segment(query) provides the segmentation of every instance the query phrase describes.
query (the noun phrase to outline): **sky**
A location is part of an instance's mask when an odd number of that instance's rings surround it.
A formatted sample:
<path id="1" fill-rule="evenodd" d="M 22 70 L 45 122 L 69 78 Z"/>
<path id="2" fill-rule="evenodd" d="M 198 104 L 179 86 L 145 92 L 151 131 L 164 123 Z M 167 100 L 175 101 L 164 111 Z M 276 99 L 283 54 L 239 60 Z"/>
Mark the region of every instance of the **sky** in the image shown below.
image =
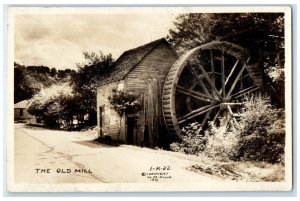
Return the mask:
<path id="1" fill-rule="evenodd" d="M 111 53 L 116 60 L 124 51 L 150 42 L 157 39 L 164 37 L 168 34 L 168 30 L 172 27 L 176 15 L 172 14 L 126 14 L 121 14 L 30 14 L 21 14 L 15 15 L 14 22 L 14 55 L 15 61 L 26 66 L 31 65 L 42 65 L 59 69 L 71 68 L 77 70 L 76 63 L 84 63 L 83 52 L 88 51 L 97 52 L 101 51 L 105 54 Z"/>

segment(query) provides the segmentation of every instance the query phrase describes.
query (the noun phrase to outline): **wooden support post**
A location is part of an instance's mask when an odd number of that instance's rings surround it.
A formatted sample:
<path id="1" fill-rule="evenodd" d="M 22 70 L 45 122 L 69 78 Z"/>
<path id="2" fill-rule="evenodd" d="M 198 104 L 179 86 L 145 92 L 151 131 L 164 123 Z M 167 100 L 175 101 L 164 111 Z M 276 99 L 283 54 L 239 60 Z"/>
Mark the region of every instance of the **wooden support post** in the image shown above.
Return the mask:
<path id="1" fill-rule="evenodd" d="M 160 134 L 162 126 L 164 122 L 163 117 L 162 98 L 162 88 L 163 88 L 161 80 L 158 80 L 157 85 L 157 92 L 158 96 L 157 97 L 158 101 L 156 105 L 157 105 L 157 116 L 158 120 L 157 133 L 158 138 L 160 138 Z"/>
<path id="2" fill-rule="evenodd" d="M 149 146 L 152 147 L 154 146 L 154 107 L 153 98 L 154 94 L 152 82 L 152 79 L 148 79 L 148 119 L 148 126 L 149 142 Z"/>
<path id="3" fill-rule="evenodd" d="M 158 81 L 155 79 L 153 79 L 151 83 L 152 87 L 153 99 L 152 101 L 153 105 L 153 135 L 156 139 L 158 136 L 158 106 L 159 102 L 158 97 Z M 154 140 L 154 145 L 155 143 L 155 138 Z"/>
<path id="4" fill-rule="evenodd" d="M 148 120 L 148 90 L 144 95 L 144 111 L 145 125 L 143 135 L 144 133 L 143 142 L 143 146 L 146 146 L 147 143 L 147 146 L 149 142 L 149 138 L 148 131 L 149 133 Z M 147 124 L 147 128 L 146 126 Z"/>
<path id="5" fill-rule="evenodd" d="M 234 116 L 235 116 L 230 106 L 231 105 L 227 105 L 227 108 L 231 116 L 231 117 L 233 120 L 236 127 L 239 128 L 239 125 L 237 121 Z"/>
<path id="6" fill-rule="evenodd" d="M 149 143 L 149 147 L 154 147 L 159 136 L 159 131 L 162 120 L 163 122 L 162 115 L 162 97 L 161 84 L 158 80 L 154 79 L 149 79 L 148 82 L 148 88 L 147 109 L 147 121 L 148 125 Z"/>
<path id="7" fill-rule="evenodd" d="M 145 109 L 144 98 L 144 94 L 141 94 L 140 99 L 141 106 L 141 110 L 139 120 L 139 127 L 138 140 L 137 140 L 139 145 L 143 145 L 141 144 L 144 140 L 144 136 L 145 120 Z"/>
<path id="8" fill-rule="evenodd" d="M 138 144 L 138 135 L 139 131 L 137 127 L 136 128 L 136 123 L 137 119 L 134 119 L 134 123 L 133 136 L 133 144 L 136 145 Z"/>

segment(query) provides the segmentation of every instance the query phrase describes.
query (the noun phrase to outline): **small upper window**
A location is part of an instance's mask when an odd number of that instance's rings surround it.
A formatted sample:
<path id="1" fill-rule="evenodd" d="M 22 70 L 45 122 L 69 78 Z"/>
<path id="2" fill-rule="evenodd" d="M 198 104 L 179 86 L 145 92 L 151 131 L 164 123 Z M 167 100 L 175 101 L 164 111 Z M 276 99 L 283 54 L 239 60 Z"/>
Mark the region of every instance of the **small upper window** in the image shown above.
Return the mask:
<path id="1" fill-rule="evenodd" d="M 23 109 L 20 109 L 20 116 L 23 116 Z"/>

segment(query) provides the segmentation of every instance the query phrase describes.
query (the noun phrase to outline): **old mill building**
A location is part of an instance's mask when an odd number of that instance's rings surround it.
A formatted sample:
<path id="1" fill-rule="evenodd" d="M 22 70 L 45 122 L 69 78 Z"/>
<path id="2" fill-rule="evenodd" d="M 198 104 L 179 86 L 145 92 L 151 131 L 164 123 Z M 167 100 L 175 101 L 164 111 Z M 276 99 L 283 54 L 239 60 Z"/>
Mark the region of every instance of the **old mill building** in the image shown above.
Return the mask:
<path id="1" fill-rule="evenodd" d="M 114 71 L 101 81 L 97 91 L 97 116 L 99 136 L 112 138 L 111 139 L 116 141 L 120 130 L 119 141 L 127 144 L 142 145 L 153 147 L 162 143 L 167 139 L 167 131 L 164 125 L 161 105 L 163 85 L 167 75 L 171 67 L 178 58 L 177 54 L 166 40 L 163 38 L 127 51 L 126 51 L 116 60 L 115 64 Z M 118 115 L 109 103 L 108 98 L 111 94 L 113 89 L 123 90 L 126 92 L 132 92 L 137 96 L 143 108 L 136 113 L 124 115 L 120 124 L 120 119 Z"/>

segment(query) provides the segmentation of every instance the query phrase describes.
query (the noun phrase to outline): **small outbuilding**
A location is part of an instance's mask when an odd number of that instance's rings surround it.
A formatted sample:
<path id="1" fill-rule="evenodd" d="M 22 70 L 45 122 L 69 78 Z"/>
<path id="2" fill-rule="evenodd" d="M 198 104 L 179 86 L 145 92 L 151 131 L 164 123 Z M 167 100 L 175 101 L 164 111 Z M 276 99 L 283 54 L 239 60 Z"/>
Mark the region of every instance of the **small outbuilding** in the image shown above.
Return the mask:
<path id="1" fill-rule="evenodd" d="M 14 104 L 14 121 L 16 122 L 20 122 L 33 123 L 35 121 L 35 117 L 29 114 L 28 111 L 29 106 L 29 102 L 28 100 L 24 100 Z"/>
<path id="2" fill-rule="evenodd" d="M 165 39 L 163 38 L 124 52 L 115 62 L 114 71 L 102 80 L 100 82 L 97 92 L 97 115 L 99 136 L 121 141 L 127 144 L 131 144 L 143 146 L 154 147 L 163 143 L 168 137 L 168 133 L 163 122 L 162 105 L 162 94 L 164 82 L 170 69 L 178 57 L 176 53 Z M 133 114 L 125 114 L 120 123 L 120 118 L 108 101 L 108 97 L 112 94 L 112 89 L 122 90 L 126 92 L 131 92 L 138 97 L 138 100 L 142 106 L 141 110 Z"/>

